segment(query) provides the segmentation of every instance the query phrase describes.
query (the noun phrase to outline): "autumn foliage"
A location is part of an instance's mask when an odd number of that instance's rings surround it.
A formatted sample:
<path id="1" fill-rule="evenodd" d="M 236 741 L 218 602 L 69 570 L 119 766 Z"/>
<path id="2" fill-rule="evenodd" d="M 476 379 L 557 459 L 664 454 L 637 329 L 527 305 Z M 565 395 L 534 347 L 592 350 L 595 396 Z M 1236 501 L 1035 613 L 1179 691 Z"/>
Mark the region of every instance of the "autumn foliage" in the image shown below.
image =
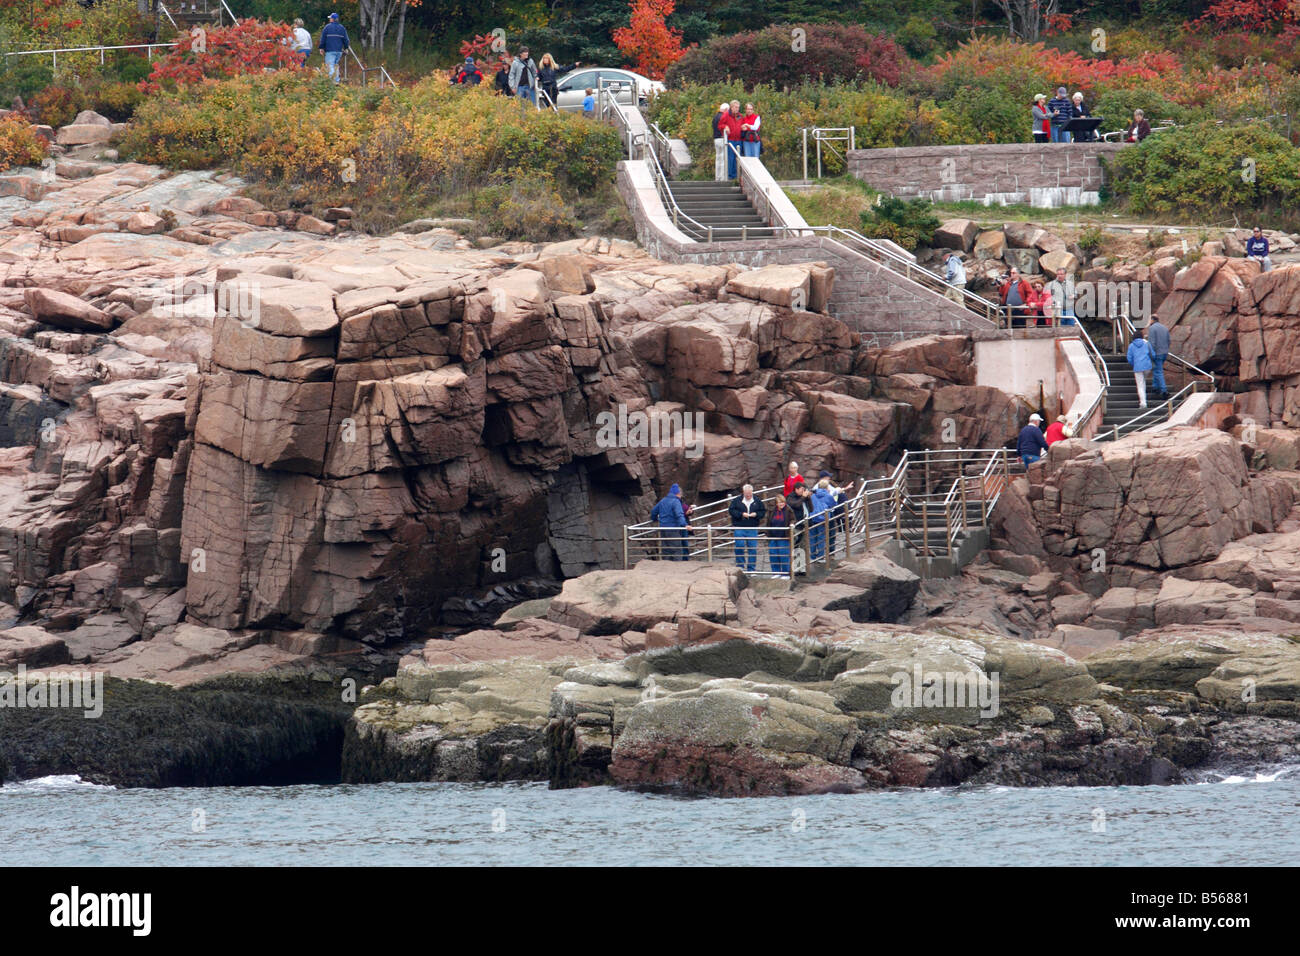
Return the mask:
<path id="1" fill-rule="evenodd" d="M 682 46 L 682 31 L 666 26 L 666 19 L 675 10 L 675 0 L 631 0 L 631 27 L 614 29 L 612 37 L 619 50 L 631 61 L 636 69 L 651 79 L 662 80 L 668 67 L 682 57 L 687 48 Z"/>
<path id="2" fill-rule="evenodd" d="M 177 47 L 156 63 L 149 77 L 139 84 L 146 93 L 156 93 L 163 89 L 191 85 L 206 79 L 217 79 L 264 71 L 300 68 L 301 59 L 286 42 L 292 37 L 292 29 L 287 25 L 248 19 L 233 26 L 200 30 L 181 36 Z"/>

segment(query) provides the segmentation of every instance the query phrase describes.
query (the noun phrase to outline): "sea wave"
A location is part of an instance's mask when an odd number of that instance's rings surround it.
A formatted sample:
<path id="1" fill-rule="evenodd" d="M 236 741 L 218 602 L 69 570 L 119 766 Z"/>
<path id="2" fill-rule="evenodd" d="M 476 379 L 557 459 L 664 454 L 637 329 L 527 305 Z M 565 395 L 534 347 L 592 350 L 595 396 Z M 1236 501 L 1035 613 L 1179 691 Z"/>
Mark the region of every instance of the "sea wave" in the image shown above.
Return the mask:
<path id="1" fill-rule="evenodd" d="M 1287 764 L 1268 768 L 1262 768 L 1251 771 L 1237 772 L 1204 771 L 1195 782 L 1199 784 L 1231 784 L 1272 783 L 1295 776 L 1300 776 L 1300 764 Z"/>
<path id="2" fill-rule="evenodd" d="M 71 774 L 69 775 L 53 775 L 6 783 L 0 786 L 0 792 L 22 793 L 36 791 L 66 791 L 86 789 L 105 790 L 117 789 L 111 786 L 96 784 L 82 779 L 79 775 Z"/>

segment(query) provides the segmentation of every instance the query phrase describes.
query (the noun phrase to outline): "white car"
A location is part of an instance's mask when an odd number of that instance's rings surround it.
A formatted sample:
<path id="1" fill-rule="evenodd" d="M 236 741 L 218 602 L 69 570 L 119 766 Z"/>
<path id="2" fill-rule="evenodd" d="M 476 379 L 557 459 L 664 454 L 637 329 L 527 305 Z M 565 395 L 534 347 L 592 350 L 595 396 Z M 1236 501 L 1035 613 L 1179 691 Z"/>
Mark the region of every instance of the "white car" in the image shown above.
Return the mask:
<path id="1" fill-rule="evenodd" d="M 664 84 L 627 70 L 611 68 L 581 67 L 560 78 L 557 84 L 557 106 L 560 110 L 581 111 L 586 88 L 598 90 L 602 82 L 606 88 L 615 87 L 617 101 L 621 103 L 633 103 L 633 89 L 636 94 L 636 102 L 642 103 L 665 90 Z"/>

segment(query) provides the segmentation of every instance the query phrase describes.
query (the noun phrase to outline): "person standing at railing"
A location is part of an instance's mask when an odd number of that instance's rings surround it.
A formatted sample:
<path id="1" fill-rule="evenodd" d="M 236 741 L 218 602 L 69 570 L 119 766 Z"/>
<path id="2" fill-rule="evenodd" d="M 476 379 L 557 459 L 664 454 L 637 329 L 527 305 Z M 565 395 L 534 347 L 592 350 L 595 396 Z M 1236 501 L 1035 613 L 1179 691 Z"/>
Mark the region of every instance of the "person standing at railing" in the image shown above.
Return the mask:
<path id="1" fill-rule="evenodd" d="M 1035 95 L 1031 108 L 1033 137 L 1035 143 L 1048 143 L 1051 138 L 1051 115 L 1046 107 L 1047 99 L 1045 94 L 1040 93 Z"/>
<path id="2" fill-rule="evenodd" d="M 791 491 L 785 498 L 792 525 L 799 526 L 811 515 L 810 493 L 802 479 L 793 486 Z M 806 557 L 808 553 L 808 529 L 805 523 L 796 533 L 795 552 L 791 557 L 798 574 L 806 573 Z M 800 560 L 800 553 L 804 556 L 804 560 Z"/>
<path id="3" fill-rule="evenodd" d="M 947 298 L 962 305 L 963 297 L 962 292 L 967 288 L 967 274 L 961 257 L 956 251 L 950 251 L 945 255 L 944 260 L 945 271 L 944 275 L 945 281 L 951 288 L 944 293 Z"/>
<path id="4" fill-rule="evenodd" d="M 1085 104 L 1083 93 L 1076 91 L 1072 97 L 1071 119 L 1080 118 L 1088 118 L 1092 115 Z M 1080 133 L 1075 139 L 1076 142 L 1088 142 L 1095 141 L 1097 137 L 1095 130 Z"/>
<path id="5" fill-rule="evenodd" d="M 293 29 L 292 38 L 293 48 L 302 58 L 302 65 L 305 67 L 309 59 L 312 45 L 312 39 L 310 34 L 305 28 L 304 20 L 297 18 L 293 22 Z"/>
<path id="6" fill-rule="evenodd" d="M 1074 310 L 1074 286 L 1072 278 L 1068 277 L 1065 268 L 1056 269 L 1055 277 L 1047 286 L 1047 290 L 1051 297 L 1055 314 L 1059 316 L 1061 325 L 1076 325 Z"/>
<path id="7" fill-rule="evenodd" d="M 752 103 L 747 103 L 741 121 L 741 156 L 758 157 L 761 151 L 761 119 L 756 112 Z"/>
<path id="8" fill-rule="evenodd" d="M 726 146 L 728 179 L 733 180 L 737 178 L 737 155 L 741 146 L 742 128 L 741 106 L 738 100 L 733 100 L 729 105 L 729 109 L 724 122 L 726 130 Z"/>
<path id="9" fill-rule="evenodd" d="M 670 488 L 668 494 L 655 505 L 651 513 L 651 519 L 657 521 L 661 530 L 660 535 L 663 560 L 688 560 L 687 536 L 691 529 L 687 521 L 687 510 L 683 505 L 681 487 L 675 483 Z"/>
<path id="10" fill-rule="evenodd" d="M 1041 415 L 1034 413 L 1030 417 L 1027 425 L 1021 429 L 1017 439 L 1017 453 L 1027 471 L 1029 465 L 1039 460 L 1048 447 L 1041 426 L 1043 419 Z"/>
<path id="11" fill-rule="evenodd" d="M 523 99 L 527 99 L 536 104 L 537 96 L 536 92 L 538 69 L 536 63 L 531 58 L 527 47 L 522 47 L 511 64 L 508 78 L 510 89 L 513 95 Z"/>
<path id="12" fill-rule="evenodd" d="M 549 99 L 549 105 L 556 105 L 558 96 L 558 79 L 565 74 L 577 68 L 581 63 L 575 61 L 571 66 L 558 66 L 550 53 L 544 53 L 538 68 L 538 78 L 541 88 L 546 94 Z"/>
<path id="13" fill-rule="evenodd" d="M 762 502 L 754 497 L 752 484 L 745 484 L 742 489 L 742 495 L 731 502 L 728 510 L 735 537 L 735 555 L 737 566 L 747 571 L 755 571 L 757 567 L 758 537 L 758 528 L 763 522 L 766 510 Z"/>
<path id="14" fill-rule="evenodd" d="M 811 494 L 810 558 L 814 561 L 825 559 L 828 527 L 832 512 L 836 503 L 835 498 L 830 489 L 830 482 L 828 478 L 821 478 Z"/>
<path id="15" fill-rule="evenodd" d="M 788 467 L 788 472 L 783 485 L 783 494 L 788 497 L 793 493 L 796 486 L 804 482 L 803 476 L 799 473 L 799 466 L 797 462 L 791 461 Z"/>
<path id="16" fill-rule="evenodd" d="M 818 487 L 827 487 L 835 501 L 828 519 L 829 552 L 833 555 L 836 551 L 838 527 L 844 524 L 845 514 L 845 503 L 849 489 L 854 485 L 852 481 L 844 486 L 834 485 L 834 477 L 831 472 L 824 470 L 820 473 Z"/>
<path id="17" fill-rule="evenodd" d="M 1134 333 L 1134 337 L 1128 348 L 1126 357 L 1128 362 L 1134 371 L 1139 399 L 1139 405 L 1141 409 L 1147 409 L 1146 382 L 1146 373 L 1152 370 L 1154 364 L 1152 351 L 1150 345 L 1143 336 L 1143 330 L 1137 329 Z"/>
<path id="18" fill-rule="evenodd" d="M 1162 399 L 1168 399 L 1168 392 L 1163 370 L 1170 348 L 1170 334 L 1168 329 L 1157 317 L 1153 317 L 1146 329 L 1146 339 L 1152 355 L 1152 383 L 1154 392 Z"/>
<path id="19" fill-rule="evenodd" d="M 323 55 L 328 74 L 337 85 L 340 81 L 339 70 L 339 63 L 346 51 L 350 49 L 350 43 L 347 31 L 339 21 L 339 15 L 331 12 L 327 23 L 322 29 L 319 42 L 319 47 Z"/>
<path id="20" fill-rule="evenodd" d="M 1029 282 L 1022 278 L 1017 268 L 1012 267 L 1000 287 L 999 292 L 1000 304 L 1006 308 L 1011 328 L 1023 328 L 1032 292 Z"/>
<path id="21" fill-rule="evenodd" d="M 726 152 L 727 132 L 727 121 L 730 111 L 730 104 L 725 102 L 719 105 L 712 122 L 712 126 L 715 149 L 715 180 L 719 181 L 724 179 L 727 166 Z"/>
<path id="22" fill-rule="evenodd" d="M 769 563 L 770 568 L 774 573 L 788 575 L 790 570 L 789 533 L 788 529 L 791 522 L 791 510 L 788 508 L 784 497 L 777 497 L 774 503 L 772 513 L 768 516 L 767 527 Z"/>

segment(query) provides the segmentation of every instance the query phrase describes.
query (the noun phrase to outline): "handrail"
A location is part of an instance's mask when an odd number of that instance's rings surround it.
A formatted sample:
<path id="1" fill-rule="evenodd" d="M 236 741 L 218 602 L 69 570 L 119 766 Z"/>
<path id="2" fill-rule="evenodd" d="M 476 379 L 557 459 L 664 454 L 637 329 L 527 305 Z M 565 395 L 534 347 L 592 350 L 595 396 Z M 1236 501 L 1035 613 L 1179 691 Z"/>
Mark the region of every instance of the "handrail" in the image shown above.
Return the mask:
<path id="1" fill-rule="evenodd" d="M 1104 403 L 1109 392 L 1110 384 L 1109 369 L 1102 355 L 1084 326 L 1081 319 L 1075 318 L 1076 324 L 1079 331 L 1085 350 L 1099 375 L 1101 382 L 1101 388 L 1097 396 L 1075 423 L 1076 432 L 1084 426 Z"/>
<path id="2" fill-rule="evenodd" d="M 379 74 L 379 82 L 381 89 L 386 81 L 389 85 L 397 86 L 383 65 L 371 68 L 367 68 L 356 53 L 354 48 L 348 46 L 347 51 L 355 61 L 361 73 L 363 87 L 368 84 L 368 73 L 377 71 Z"/>
<path id="3" fill-rule="evenodd" d="M 159 0 L 157 4 L 158 9 L 168 20 L 172 25 L 174 29 L 180 29 L 177 23 L 168 11 L 163 3 Z"/>
<path id="4" fill-rule="evenodd" d="M 226 0 L 220 0 L 220 5 L 230 17 L 233 25 L 237 25 L 239 22 L 238 18 L 234 15 L 229 6 L 227 5 Z"/>
<path id="5" fill-rule="evenodd" d="M 93 52 L 98 52 L 100 56 L 100 61 L 103 65 L 105 51 L 118 50 L 146 49 L 147 59 L 152 60 L 152 51 L 156 48 L 173 48 L 178 46 L 178 42 L 162 43 L 88 46 L 84 47 L 13 51 L 4 53 L 4 57 L 31 55 L 52 55 L 52 69 L 57 70 L 57 56 L 62 53 Z"/>

